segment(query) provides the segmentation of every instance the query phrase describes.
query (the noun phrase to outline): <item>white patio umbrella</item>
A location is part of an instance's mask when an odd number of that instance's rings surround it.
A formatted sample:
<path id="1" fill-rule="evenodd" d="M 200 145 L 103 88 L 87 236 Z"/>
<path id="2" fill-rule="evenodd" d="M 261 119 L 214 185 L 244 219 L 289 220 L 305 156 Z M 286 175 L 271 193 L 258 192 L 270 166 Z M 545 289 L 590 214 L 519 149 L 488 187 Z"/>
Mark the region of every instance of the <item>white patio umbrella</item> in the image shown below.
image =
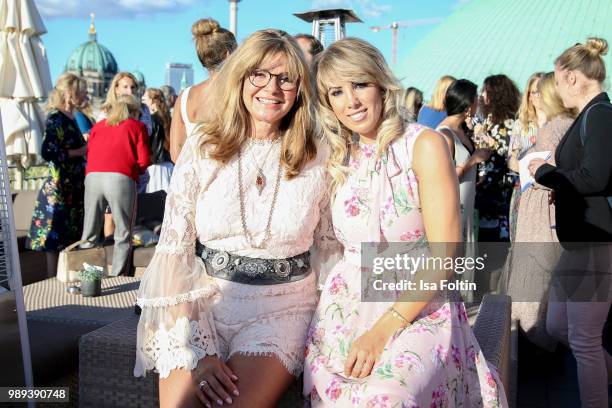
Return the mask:
<path id="1" fill-rule="evenodd" d="M 47 32 L 33 0 L 0 0 L 0 113 L 3 118 L 3 129 L 7 158 L 24 166 L 36 161 L 40 153 L 44 128 L 44 115 L 37 100 L 46 97 L 52 86 L 47 55 L 40 36 Z"/>

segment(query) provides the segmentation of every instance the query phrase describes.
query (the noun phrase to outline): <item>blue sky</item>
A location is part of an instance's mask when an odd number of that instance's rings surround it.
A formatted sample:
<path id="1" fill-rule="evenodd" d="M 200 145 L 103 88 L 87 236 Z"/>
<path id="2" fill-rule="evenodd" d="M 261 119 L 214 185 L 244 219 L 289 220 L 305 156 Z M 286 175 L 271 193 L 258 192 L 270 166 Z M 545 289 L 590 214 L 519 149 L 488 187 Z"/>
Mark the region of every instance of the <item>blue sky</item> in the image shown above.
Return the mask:
<path id="1" fill-rule="evenodd" d="M 137 69 L 145 75 L 147 86 L 156 87 L 163 85 L 165 62 L 191 63 L 194 67 L 196 83 L 207 77 L 196 56 L 190 30 L 192 23 L 198 19 L 209 16 L 216 19 L 225 27 L 229 27 L 229 6 L 227 0 L 35 0 L 49 32 L 42 37 L 47 49 L 53 81 L 62 73 L 66 61 L 73 49 L 87 40 L 90 12 L 95 12 L 98 41 L 113 53 L 121 70 L 133 71 Z M 391 59 L 391 30 L 373 32 L 369 27 L 387 25 L 394 21 L 401 21 L 448 16 L 470 0 L 242 0 L 238 5 L 238 41 L 242 40 L 256 30 L 266 28 L 280 28 L 292 34 L 311 31 L 311 25 L 295 17 L 293 13 L 325 8 L 352 8 L 365 23 L 347 24 L 347 35 L 360 37 L 369 41 L 379 48 L 390 63 Z M 399 30 L 398 62 L 420 40 L 436 26 L 432 25 Z"/>

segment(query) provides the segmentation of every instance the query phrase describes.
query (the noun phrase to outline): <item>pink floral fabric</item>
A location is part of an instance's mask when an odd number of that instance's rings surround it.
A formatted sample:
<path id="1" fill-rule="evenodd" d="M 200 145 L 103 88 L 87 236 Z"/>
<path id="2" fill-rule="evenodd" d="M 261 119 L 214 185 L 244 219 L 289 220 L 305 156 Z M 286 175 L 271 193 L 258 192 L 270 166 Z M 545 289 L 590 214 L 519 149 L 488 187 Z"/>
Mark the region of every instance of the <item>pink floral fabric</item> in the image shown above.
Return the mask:
<path id="1" fill-rule="evenodd" d="M 313 407 L 418 407 L 422 408 L 451 407 L 506 407 L 507 403 L 501 383 L 495 369 L 487 364 L 469 325 L 463 303 L 433 300 L 421 313 L 409 328 L 398 333 L 390 339 L 382 355 L 369 376 L 363 379 L 346 378 L 342 371 L 352 342 L 370 328 L 381 315 L 387 311 L 392 302 L 361 302 L 360 242 L 370 241 L 383 242 L 426 242 L 418 195 L 418 181 L 411 168 L 412 146 L 423 127 L 415 124 L 408 127 L 407 132 L 390 146 L 386 154 L 377 159 L 374 146 L 360 144 L 358 154 L 353 156 L 349 164 L 351 171 L 347 181 L 337 192 L 332 209 L 333 224 L 338 238 L 344 246 L 344 257 L 329 274 L 310 328 L 306 345 L 305 395 L 309 396 Z"/>

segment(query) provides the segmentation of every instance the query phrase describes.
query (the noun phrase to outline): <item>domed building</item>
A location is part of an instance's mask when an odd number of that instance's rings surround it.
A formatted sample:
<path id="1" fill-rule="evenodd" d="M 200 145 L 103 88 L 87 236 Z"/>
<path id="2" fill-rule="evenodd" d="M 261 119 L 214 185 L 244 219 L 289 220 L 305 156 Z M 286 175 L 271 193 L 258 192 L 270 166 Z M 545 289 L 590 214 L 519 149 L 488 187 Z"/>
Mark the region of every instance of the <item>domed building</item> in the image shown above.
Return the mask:
<path id="1" fill-rule="evenodd" d="M 538 71 L 553 71 L 554 60 L 567 48 L 579 42 L 584 43 L 589 36 L 601 37 L 612 43 L 612 0 L 600 0 L 566 1 L 562 0 L 471 0 L 443 21 L 410 51 L 395 71 L 405 86 L 413 86 L 422 90 L 428 100 L 437 80 L 444 75 L 468 79 L 480 86 L 488 75 L 504 73 L 511 78 L 521 90 L 531 74 Z M 612 72 L 612 52 L 604 57 L 608 71 Z"/>
<path id="2" fill-rule="evenodd" d="M 111 82 L 114 76 L 118 71 L 117 63 L 112 53 L 104 46 L 97 42 L 97 35 L 94 23 L 94 16 L 92 13 L 88 41 L 78 46 L 71 54 L 66 64 L 64 72 L 68 72 L 76 74 L 84 78 L 87 83 L 88 93 L 94 106 L 96 106 L 103 102 Z"/>
<path id="3" fill-rule="evenodd" d="M 142 97 L 143 94 L 146 89 L 146 83 L 144 75 L 141 71 L 137 70 L 133 70 L 132 74 L 136 79 L 138 87 L 139 93 L 138 97 Z"/>

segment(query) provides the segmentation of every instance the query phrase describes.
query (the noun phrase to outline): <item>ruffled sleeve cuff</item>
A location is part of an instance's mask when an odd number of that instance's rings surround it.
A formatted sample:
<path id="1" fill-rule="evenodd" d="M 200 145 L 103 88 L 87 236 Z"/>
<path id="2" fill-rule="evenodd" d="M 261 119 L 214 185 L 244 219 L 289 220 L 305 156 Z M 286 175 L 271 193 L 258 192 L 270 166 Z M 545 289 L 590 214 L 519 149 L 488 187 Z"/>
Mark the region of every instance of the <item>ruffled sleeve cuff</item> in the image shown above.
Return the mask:
<path id="1" fill-rule="evenodd" d="M 218 288 L 212 278 L 206 274 L 204 263 L 192 253 L 165 253 L 157 251 L 152 259 L 142 280 L 136 302 L 142 309 L 137 331 L 137 348 L 134 376 L 144 376 L 149 369 L 158 372 L 161 378 L 167 378 L 172 370 L 180 368 L 191 370 L 197 366 L 198 361 L 207 355 L 217 354 L 217 337 L 211 307 L 218 293 Z"/>

